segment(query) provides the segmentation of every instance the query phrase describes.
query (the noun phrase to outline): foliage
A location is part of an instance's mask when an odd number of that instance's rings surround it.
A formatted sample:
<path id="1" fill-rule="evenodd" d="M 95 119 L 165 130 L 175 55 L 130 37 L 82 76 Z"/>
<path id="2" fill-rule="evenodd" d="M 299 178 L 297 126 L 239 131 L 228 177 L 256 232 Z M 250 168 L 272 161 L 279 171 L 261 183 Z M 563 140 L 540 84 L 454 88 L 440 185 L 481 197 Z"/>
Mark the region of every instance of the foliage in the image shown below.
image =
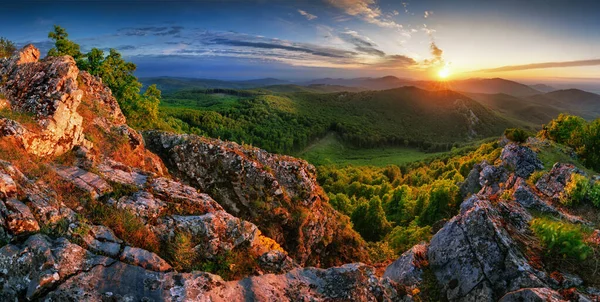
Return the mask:
<path id="1" fill-rule="evenodd" d="M 177 231 L 172 239 L 166 243 L 166 253 L 170 262 L 175 265 L 175 269 L 180 270 L 187 271 L 191 271 L 197 260 L 198 260 L 198 256 L 194 248 L 191 234 L 185 232 Z"/>
<path id="2" fill-rule="evenodd" d="M 535 171 L 529 176 L 528 180 L 531 185 L 535 185 L 539 179 L 543 177 L 547 172 L 543 170 L 537 170 L 539 171 Z"/>
<path id="3" fill-rule="evenodd" d="M 595 206 L 600 208 L 600 181 L 596 181 L 592 186 L 590 190 L 589 191 L 589 198 L 590 200 Z"/>
<path id="4" fill-rule="evenodd" d="M 65 29 L 57 25 L 54 25 L 54 30 L 48 34 L 48 38 L 54 41 L 55 47 L 51 48 L 48 53 L 48 56 L 62 56 L 67 55 L 72 56 L 76 60 L 80 59 L 83 55 L 80 50 L 80 46 L 72 41 L 68 39 L 68 34 Z"/>
<path id="5" fill-rule="evenodd" d="M 14 43 L 11 41 L 3 37 L 0 37 L 0 58 L 4 58 L 9 57 L 16 51 L 16 47 Z"/>
<path id="6" fill-rule="evenodd" d="M 432 236 L 431 231 L 431 226 L 427 226 L 421 227 L 417 225 L 416 221 L 413 220 L 408 226 L 398 226 L 393 229 L 388 236 L 386 240 L 397 254 L 400 254 L 409 249 L 413 246 L 419 243 L 424 241 L 426 242 L 430 240 Z"/>
<path id="7" fill-rule="evenodd" d="M 384 237 L 391 229 L 391 225 L 387 220 L 381 203 L 381 199 L 377 196 L 374 196 L 369 202 L 363 201 L 358 205 L 352 213 L 351 218 L 355 230 L 367 241 L 378 241 Z"/>
<path id="8" fill-rule="evenodd" d="M 377 242 L 367 242 L 367 251 L 369 255 L 369 259 L 374 263 L 379 263 L 387 261 L 387 260 L 395 258 L 396 253 L 390 246 L 387 241 L 381 241 Z"/>
<path id="9" fill-rule="evenodd" d="M 588 231 L 582 228 L 582 226 L 544 218 L 537 218 L 531 221 L 531 228 L 537 237 L 541 239 L 542 242 L 550 254 L 582 260 L 586 259 L 589 254 L 593 251 L 584 241 L 584 236 Z"/>
<path id="10" fill-rule="evenodd" d="M 142 96 L 141 91 L 142 85 L 134 74 L 136 67 L 134 63 L 125 61 L 117 50 L 111 48 L 106 56 L 102 50 L 94 48 L 87 54 L 81 54 L 79 45 L 68 39 L 68 34 L 64 28 L 54 25 L 54 31 L 49 33 L 48 37 L 55 41 L 55 47 L 50 50 L 48 56 L 54 56 L 69 55 L 76 59 L 79 68 L 86 71 L 95 76 L 99 76 L 110 89 L 113 95 L 117 100 L 123 113 L 128 119 L 128 124 L 136 128 L 149 129 L 147 128 L 170 129 L 169 122 L 159 120 L 158 108 L 161 98 L 161 91 L 154 85 L 149 86 Z"/>
<path id="11" fill-rule="evenodd" d="M 354 227 L 367 241 L 381 240 L 387 243 L 398 255 L 418 242 L 430 240 L 431 234 L 431 226 L 439 220 L 450 217 L 456 213 L 461 199 L 458 188 L 460 182 L 464 180 L 475 164 L 485 160 L 492 163 L 498 158 L 501 150 L 495 142 L 480 145 L 476 150 L 467 149 L 436 157 L 428 162 L 417 162 L 399 166 L 391 165 L 386 167 L 352 166 L 342 167 L 330 165 L 318 167 L 318 180 L 328 194 L 332 206 L 337 210 L 352 217 Z M 371 204 L 375 205 L 368 218 L 368 223 L 366 219 Z M 392 228 L 380 227 L 387 222 Z M 382 212 L 377 208 L 380 200 Z"/>
<path id="12" fill-rule="evenodd" d="M 541 137 L 549 139 L 573 148 L 586 167 L 600 171 L 600 118 L 590 122 L 585 121 L 583 118 L 571 115 L 561 114 L 558 118 L 545 125 L 543 129 L 539 134 Z"/>
<path id="13" fill-rule="evenodd" d="M 560 199 L 561 203 L 568 206 L 575 205 L 583 201 L 586 197 L 590 188 L 590 182 L 585 176 L 576 173 L 572 173 L 569 180 L 566 185 Z"/>
<path id="14" fill-rule="evenodd" d="M 174 126 L 181 126 L 177 130 L 251 144 L 276 153 L 295 153 L 308 147 L 316 140 L 333 133 L 345 146 L 363 149 L 386 147 L 392 146 L 417 149 L 427 152 L 449 151 L 459 143 L 473 139 L 468 134 L 471 126 L 482 137 L 499 135 L 509 123 L 494 115 L 476 102 L 468 100 L 459 105 L 455 104 L 456 98 L 465 98 L 450 92 L 434 92 L 411 88 L 400 88 L 387 91 L 320 93 L 303 92 L 274 94 L 266 91 L 236 91 L 224 89 L 200 89 L 179 91 L 165 95 L 161 110 Z M 470 109 L 482 122 L 473 126 L 464 118 Z"/>
<path id="15" fill-rule="evenodd" d="M 510 140 L 515 142 L 522 143 L 526 141 L 529 136 L 527 132 L 522 129 L 518 128 L 510 128 L 505 130 L 504 135 Z"/>

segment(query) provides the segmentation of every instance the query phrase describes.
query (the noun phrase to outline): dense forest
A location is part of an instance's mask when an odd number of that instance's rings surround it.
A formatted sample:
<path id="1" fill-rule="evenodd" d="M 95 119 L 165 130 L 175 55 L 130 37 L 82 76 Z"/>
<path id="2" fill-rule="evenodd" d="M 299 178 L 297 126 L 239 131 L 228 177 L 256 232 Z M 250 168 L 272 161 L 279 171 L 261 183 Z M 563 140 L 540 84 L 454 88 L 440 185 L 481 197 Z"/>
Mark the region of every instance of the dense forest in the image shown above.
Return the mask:
<path id="1" fill-rule="evenodd" d="M 205 135 L 254 145 L 272 152 L 289 153 L 302 149 L 317 139 L 331 132 L 336 133 L 345 143 L 362 148 L 370 148 L 382 146 L 404 146 L 418 148 L 427 152 L 447 151 L 460 144 L 478 138 L 500 135 L 510 123 L 477 103 L 457 93 L 448 91 L 432 92 L 411 87 L 385 91 L 320 93 L 274 93 L 264 91 L 239 91 L 223 89 L 177 91 L 165 96 L 161 105 L 161 111 L 172 128 L 178 131 Z"/>

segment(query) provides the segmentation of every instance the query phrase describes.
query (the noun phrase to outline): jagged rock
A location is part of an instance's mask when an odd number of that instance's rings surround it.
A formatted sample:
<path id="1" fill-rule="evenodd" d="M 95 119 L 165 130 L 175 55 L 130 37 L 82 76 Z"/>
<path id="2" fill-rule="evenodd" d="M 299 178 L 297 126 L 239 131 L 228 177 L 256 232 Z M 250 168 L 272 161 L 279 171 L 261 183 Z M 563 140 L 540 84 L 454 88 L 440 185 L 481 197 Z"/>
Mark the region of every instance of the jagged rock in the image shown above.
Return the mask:
<path id="1" fill-rule="evenodd" d="M 7 229 L 14 235 L 18 235 L 36 232 L 40 230 L 39 224 L 28 207 L 17 199 L 12 198 L 4 201 L 5 202 L 0 201 L 0 212 L 5 222 Z"/>
<path id="2" fill-rule="evenodd" d="M 116 257 L 120 254 L 121 245 L 117 243 L 113 242 L 105 242 L 94 239 L 89 242 L 87 242 L 87 248 L 93 252 L 106 255 L 112 257 Z"/>
<path id="3" fill-rule="evenodd" d="M 125 124 L 126 120 L 120 108 L 116 99 L 112 95 L 111 91 L 107 86 L 102 84 L 102 79 L 91 75 L 85 71 L 80 71 L 78 79 L 83 84 L 80 88 L 84 91 L 84 96 L 90 99 L 93 99 L 92 104 L 104 109 L 104 115 L 97 115 L 95 118 L 96 122 L 104 126 L 103 129 L 110 129 L 110 125 L 120 125 Z"/>
<path id="4" fill-rule="evenodd" d="M 13 120 L 5 118 L 0 118 L 0 137 L 4 137 L 11 136 L 17 137 L 23 141 L 28 133 L 28 131 L 21 124 Z"/>
<path id="5" fill-rule="evenodd" d="M 460 193 L 463 198 L 467 197 L 469 194 L 473 194 L 481 190 L 481 186 L 479 182 L 480 174 L 482 167 L 477 163 L 471 170 L 465 179 L 460 185 Z"/>
<path id="6" fill-rule="evenodd" d="M 546 195 L 546 196 L 550 197 L 555 201 L 559 200 L 564 189 L 569 180 L 570 180 L 571 174 L 576 173 L 583 174 L 583 172 L 571 164 L 556 163 L 552 168 L 550 172 L 545 174 L 537 181 L 536 185 L 537 189 Z"/>
<path id="7" fill-rule="evenodd" d="M 509 170 L 514 171 L 515 175 L 522 178 L 527 178 L 536 170 L 544 168 L 542 162 L 537 158 L 537 154 L 527 147 L 518 145 L 514 143 L 512 143 L 505 146 L 502 151 L 500 158 L 504 166 L 506 166 Z"/>
<path id="8" fill-rule="evenodd" d="M 427 265 L 427 244 L 421 244 L 413 246 L 410 250 L 405 252 L 395 261 L 387 267 L 383 276 L 386 277 L 395 282 L 410 287 L 417 287 L 423 282 L 423 266 Z"/>
<path id="9" fill-rule="evenodd" d="M 104 163 L 97 166 L 97 169 L 100 175 L 110 181 L 122 184 L 134 186 L 141 188 L 145 186 L 148 179 L 148 175 L 134 170 L 128 171 L 121 169 L 125 167 L 124 165 L 114 162 L 108 162 L 108 161 Z"/>
<path id="10" fill-rule="evenodd" d="M 5 74 L 7 81 L 1 85 L 0 90 L 10 102 L 13 111 L 30 113 L 34 115 L 39 127 L 36 132 L 26 136 L 16 136 L 28 152 L 40 156 L 59 155 L 69 151 L 74 145 L 91 145 L 85 140 L 82 130 L 82 116 L 77 112 L 83 93 L 78 87 L 77 78 L 79 71 L 73 58 L 67 56 L 61 57 L 50 57 L 38 62 L 40 52 L 31 45 L 27 45 L 14 55 L 0 67 L 0 74 Z"/>
<path id="11" fill-rule="evenodd" d="M 508 293 L 499 300 L 501 302 L 566 302 L 566 300 L 556 291 L 549 288 L 525 288 L 512 292 Z"/>
<path id="12" fill-rule="evenodd" d="M 0 301 L 15 301 L 19 296 L 31 300 L 41 297 L 55 285 L 78 273 L 89 270 L 96 266 L 107 266 L 115 262 L 112 259 L 91 254 L 79 246 L 71 243 L 63 238 L 52 240 L 43 235 L 37 234 L 29 237 L 22 245 L 10 244 L 0 248 Z"/>
<path id="13" fill-rule="evenodd" d="M 513 196 L 515 200 L 523 206 L 528 209 L 533 209 L 544 213 L 560 215 L 559 211 L 553 206 L 549 203 L 543 200 L 537 196 L 527 184 L 524 179 L 520 178 L 515 183 Z"/>
<path id="14" fill-rule="evenodd" d="M 481 169 L 479 179 L 479 183 L 481 187 L 487 187 L 491 188 L 494 192 L 499 189 L 498 184 L 505 182 L 508 178 L 508 173 L 504 167 L 505 166 L 495 166 L 487 163 L 486 161 L 481 164 Z"/>
<path id="15" fill-rule="evenodd" d="M 122 240 L 121 240 L 117 237 L 116 236 L 112 230 L 104 226 L 100 225 L 95 225 L 91 227 L 91 232 L 94 238 L 99 240 L 112 242 L 121 243 L 122 243 Z"/>
<path id="16" fill-rule="evenodd" d="M 89 172 L 77 167 L 56 167 L 55 170 L 58 175 L 68 181 L 71 182 L 80 189 L 84 190 L 85 192 L 89 193 L 92 198 L 96 199 L 111 191 L 112 189 L 108 183 L 96 174 Z"/>
<path id="17" fill-rule="evenodd" d="M 526 258 L 520 251 L 517 243 L 510 236 L 506 229 L 498 222 L 502 220 L 500 213 L 488 200 L 482 199 L 472 202 L 470 206 L 462 206 L 462 213 L 451 219 L 432 239 L 429 246 L 428 257 L 431 268 L 434 272 L 447 298 L 452 301 L 494 301 L 508 292 L 527 287 L 545 287 L 546 283 L 542 280 L 547 279 L 546 274 L 531 267 Z M 525 221 L 529 218 L 521 218 Z"/>
<path id="18" fill-rule="evenodd" d="M 120 259 L 122 261 L 130 264 L 139 266 L 152 271 L 164 272 L 172 270 L 172 267 L 164 260 L 154 253 L 148 251 L 143 249 L 134 247 L 126 246 L 121 254 Z"/>
<path id="19" fill-rule="evenodd" d="M 116 204 L 117 208 L 123 209 L 129 211 L 145 220 L 151 219 L 155 219 L 165 211 L 167 206 L 165 202 L 155 198 L 152 194 L 144 191 L 139 191 L 130 196 L 124 196 L 120 198 Z"/>
<path id="20" fill-rule="evenodd" d="M 69 279 L 48 295 L 48 301 L 80 300 L 93 301 L 104 301 L 111 298 L 120 301 L 402 301 L 403 297 L 397 290 L 394 284 L 385 280 L 381 281 L 375 276 L 373 268 L 360 264 L 351 264 L 325 270 L 314 268 L 296 269 L 284 275 L 274 275 L 270 274 L 227 282 L 215 275 L 197 272 L 186 274 L 150 272 L 138 267 L 134 267 L 119 263 L 106 267 L 97 266 L 88 272 L 79 274 Z"/>
<path id="21" fill-rule="evenodd" d="M 296 266 L 291 259 L 283 251 L 272 250 L 261 255 L 258 259 L 258 263 L 261 269 L 268 273 L 281 274 L 289 271 L 295 268 Z"/>
<path id="22" fill-rule="evenodd" d="M 214 197 L 228 212 L 254 223 L 269 237 L 274 239 L 287 250 L 291 252 L 294 259 L 302 265 L 329 266 L 341 263 L 367 259 L 364 243 L 356 233 L 341 221 L 346 220 L 326 203 L 327 197 L 317 182 L 314 167 L 301 160 L 286 156 L 274 155 L 260 149 L 241 146 L 235 143 L 189 135 L 178 135 L 155 131 L 144 132 L 147 147 L 161 156 L 172 173 L 189 184 Z"/>
<path id="23" fill-rule="evenodd" d="M 14 181 L 11 176 L 2 172 L 0 172 L 0 198 L 3 199 L 15 197 L 17 193 L 17 187 Z"/>
<path id="24" fill-rule="evenodd" d="M 172 203 L 178 214 L 197 215 L 224 210 L 221 206 L 207 194 L 199 193 L 195 188 L 161 177 L 159 178 L 155 178 L 150 185 L 153 193 L 157 196 Z"/>

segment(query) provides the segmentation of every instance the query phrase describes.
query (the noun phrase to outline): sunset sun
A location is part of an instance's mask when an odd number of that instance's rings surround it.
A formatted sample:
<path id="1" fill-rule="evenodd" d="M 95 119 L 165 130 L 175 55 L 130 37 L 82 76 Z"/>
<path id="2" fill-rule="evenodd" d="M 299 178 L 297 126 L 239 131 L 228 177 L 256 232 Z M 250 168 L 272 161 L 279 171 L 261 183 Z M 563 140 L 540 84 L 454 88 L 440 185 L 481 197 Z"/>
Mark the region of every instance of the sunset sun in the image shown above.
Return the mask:
<path id="1" fill-rule="evenodd" d="M 439 78 L 444 79 L 448 78 L 451 74 L 451 71 L 448 66 L 446 66 L 444 67 L 438 71 L 438 74 Z"/>

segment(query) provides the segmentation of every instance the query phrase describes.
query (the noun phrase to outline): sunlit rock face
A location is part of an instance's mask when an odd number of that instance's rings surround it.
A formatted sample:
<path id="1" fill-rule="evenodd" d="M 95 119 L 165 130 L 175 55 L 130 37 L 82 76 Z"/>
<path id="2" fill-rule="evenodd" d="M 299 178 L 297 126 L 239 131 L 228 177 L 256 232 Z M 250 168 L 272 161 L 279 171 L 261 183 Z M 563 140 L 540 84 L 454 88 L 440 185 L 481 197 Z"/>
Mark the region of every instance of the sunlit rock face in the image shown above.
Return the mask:
<path id="1" fill-rule="evenodd" d="M 309 265 L 327 267 L 355 261 L 366 261 L 364 243 L 357 233 L 350 228 L 347 220 L 329 206 L 327 197 L 317 182 L 315 168 L 304 161 L 292 157 L 271 154 L 261 149 L 243 146 L 234 143 L 190 135 L 179 135 L 156 131 L 148 131 L 143 134 L 148 148 L 161 156 L 172 173 L 189 184 L 212 195 L 227 211 L 254 223 L 268 236 L 272 238 L 285 248 L 300 265 Z"/>

